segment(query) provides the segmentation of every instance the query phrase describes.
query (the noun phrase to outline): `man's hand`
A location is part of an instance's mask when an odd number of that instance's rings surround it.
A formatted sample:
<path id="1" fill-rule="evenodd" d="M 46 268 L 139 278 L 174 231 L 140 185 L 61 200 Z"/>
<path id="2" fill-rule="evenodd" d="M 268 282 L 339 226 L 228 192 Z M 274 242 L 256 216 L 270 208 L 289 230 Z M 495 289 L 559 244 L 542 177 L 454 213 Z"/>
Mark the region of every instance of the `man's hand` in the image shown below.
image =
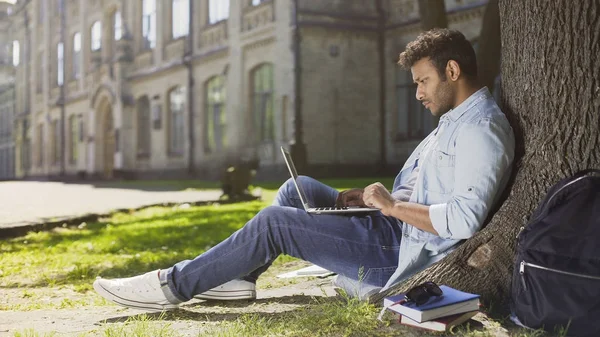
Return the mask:
<path id="1" fill-rule="evenodd" d="M 379 208 L 384 215 L 390 216 L 396 201 L 391 195 L 384 185 L 379 182 L 370 185 L 365 188 L 363 194 L 363 201 L 366 206 L 371 207 Z"/>
<path id="2" fill-rule="evenodd" d="M 343 191 L 339 193 L 336 202 L 336 207 L 357 206 L 365 206 L 363 199 L 363 189 L 358 188 L 354 188 L 349 190 Z"/>

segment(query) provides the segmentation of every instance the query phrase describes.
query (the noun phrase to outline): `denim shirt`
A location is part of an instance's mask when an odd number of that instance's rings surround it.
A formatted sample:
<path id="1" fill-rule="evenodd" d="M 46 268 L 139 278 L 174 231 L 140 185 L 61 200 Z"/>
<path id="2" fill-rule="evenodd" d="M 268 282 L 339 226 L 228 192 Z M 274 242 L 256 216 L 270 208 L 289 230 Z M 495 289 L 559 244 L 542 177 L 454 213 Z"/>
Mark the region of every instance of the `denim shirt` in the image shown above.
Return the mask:
<path id="1" fill-rule="evenodd" d="M 483 87 L 459 105 L 442 116 L 437 127 L 415 149 L 395 179 L 392 195 L 408 180 L 413 169 L 418 165 L 419 171 L 410 200 L 418 204 L 429 205 L 429 214 L 432 224 L 439 236 L 422 230 L 399 220 L 403 235 L 400 246 L 398 267 L 382 291 L 435 263 L 455 249 L 462 240 L 470 238 L 480 229 L 490 210 L 503 191 L 510 176 L 514 153 L 514 135 L 507 119 L 495 102 L 487 88 Z"/>

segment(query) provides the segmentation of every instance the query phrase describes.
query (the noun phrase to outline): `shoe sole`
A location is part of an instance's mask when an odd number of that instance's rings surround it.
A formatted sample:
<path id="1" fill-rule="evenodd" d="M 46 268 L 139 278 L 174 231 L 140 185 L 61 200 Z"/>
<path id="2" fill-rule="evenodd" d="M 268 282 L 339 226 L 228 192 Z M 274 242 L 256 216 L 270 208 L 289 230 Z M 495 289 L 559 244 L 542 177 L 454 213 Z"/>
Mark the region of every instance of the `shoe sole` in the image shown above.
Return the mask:
<path id="1" fill-rule="evenodd" d="M 209 290 L 201 294 L 196 295 L 193 297 L 197 299 L 210 300 L 221 300 L 225 301 L 232 300 L 252 300 L 256 299 L 256 290 L 223 291 Z"/>
<path id="2" fill-rule="evenodd" d="M 93 287 L 97 293 L 98 293 L 104 298 L 114 303 L 128 308 L 151 311 L 154 312 L 160 312 L 170 310 L 178 309 L 180 307 L 176 304 L 171 304 L 165 305 L 159 304 L 152 302 L 147 302 L 133 301 L 126 299 L 114 294 L 97 282 L 93 282 Z"/>

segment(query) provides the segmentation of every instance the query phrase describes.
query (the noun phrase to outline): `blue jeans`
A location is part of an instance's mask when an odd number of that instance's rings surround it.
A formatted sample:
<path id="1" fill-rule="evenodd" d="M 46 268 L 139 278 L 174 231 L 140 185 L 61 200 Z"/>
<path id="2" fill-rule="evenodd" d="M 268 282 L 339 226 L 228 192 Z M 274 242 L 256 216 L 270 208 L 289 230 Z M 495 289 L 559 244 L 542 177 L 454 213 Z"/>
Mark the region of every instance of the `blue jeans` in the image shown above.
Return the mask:
<path id="1" fill-rule="evenodd" d="M 185 260 L 160 273 L 164 292 L 168 299 L 174 303 L 191 300 L 195 295 L 237 278 L 244 278 L 254 282 L 281 253 L 305 260 L 351 279 L 357 280 L 378 287 L 383 287 L 398 266 L 398 254 L 401 238 L 401 227 L 395 218 L 385 216 L 378 212 L 367 216 L 312 215 L 305 212 L 292 180 L 288 179 L 280 188 L 272 206 L 263 209 L 240 229 L 219 244 L 192 260 Z M 338 194 L 336 190 L 309 177 L 299 176 L 299 183 L 303 186 L 310 204 L 314 207 L 334 205 Z"/>

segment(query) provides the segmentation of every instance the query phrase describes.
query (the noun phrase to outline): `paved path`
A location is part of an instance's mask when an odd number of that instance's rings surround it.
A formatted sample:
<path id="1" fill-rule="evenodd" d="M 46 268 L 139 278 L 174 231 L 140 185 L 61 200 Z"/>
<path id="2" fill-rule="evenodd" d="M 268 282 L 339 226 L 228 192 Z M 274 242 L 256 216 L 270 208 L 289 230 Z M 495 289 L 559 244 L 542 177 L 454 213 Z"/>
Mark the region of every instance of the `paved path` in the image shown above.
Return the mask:
<path id="1" fill-rule="evenodd" d="M 194 191 L 154 191 L 150 190 L 112 187 L 108 188 L 95 186 L 90 184 L 68 184 L 57 182 L 42 182 L 21 181 L 17 182 L 0 182 L 0 230 L 17 227 L 54 221 L 58 219 L 76 217 L 91 214 L 104 214 L 116 209 L 127 209 L 163 203 L 179 203 L 217 200 L 222 192 L 218 190 Z"/>

